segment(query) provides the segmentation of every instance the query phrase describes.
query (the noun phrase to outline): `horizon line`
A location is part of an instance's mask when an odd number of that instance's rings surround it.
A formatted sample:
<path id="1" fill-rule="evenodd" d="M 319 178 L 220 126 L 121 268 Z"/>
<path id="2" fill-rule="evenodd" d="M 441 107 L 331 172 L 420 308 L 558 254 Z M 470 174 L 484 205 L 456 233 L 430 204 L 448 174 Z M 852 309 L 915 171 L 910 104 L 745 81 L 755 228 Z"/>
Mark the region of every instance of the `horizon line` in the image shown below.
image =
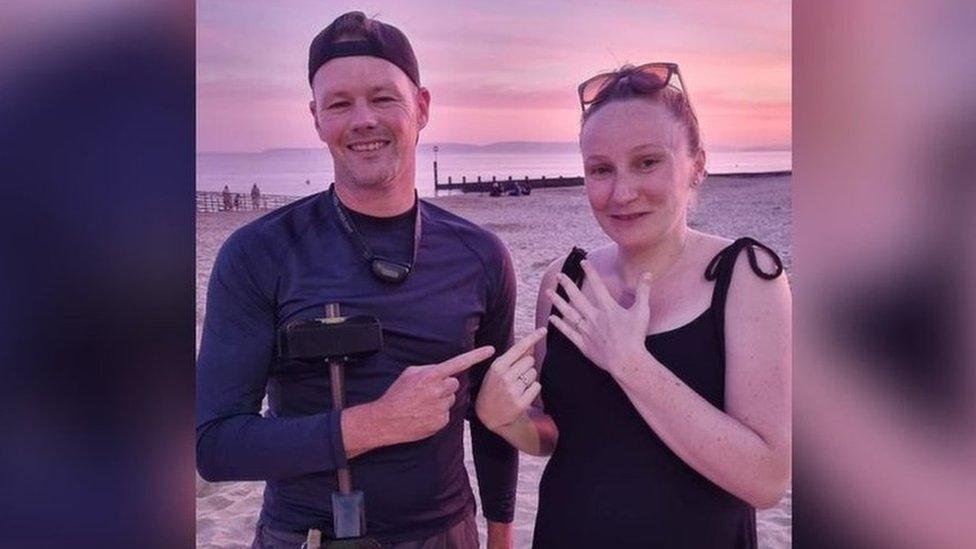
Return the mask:
<path id="1" fill-rule="evenodd" d="M 527 141 L 515 140 L 513 141 L 499 141 L 483 144 L 449 141 L 433 143 L 421 143 L 417 145 L 418 150 L 421 146 L 434 146 L 457 145 L 469 147 L 484 148 L 500 145 L 522 144 L 529 145 L 575 145 L 576 141 Z M 324 145 L 320 147 L 276 147 L 259 150 L 196 150 L 194 155 L 213 154 L 262 154 L 279 151 L 309 151 L 328 150 Z M 709 149 L 706 146 L 706 153 L 710 150 L 716 152 L 792 152 L 792 144 L 777 145 L 746 147 L 739 148 L 722 146 Z"/>

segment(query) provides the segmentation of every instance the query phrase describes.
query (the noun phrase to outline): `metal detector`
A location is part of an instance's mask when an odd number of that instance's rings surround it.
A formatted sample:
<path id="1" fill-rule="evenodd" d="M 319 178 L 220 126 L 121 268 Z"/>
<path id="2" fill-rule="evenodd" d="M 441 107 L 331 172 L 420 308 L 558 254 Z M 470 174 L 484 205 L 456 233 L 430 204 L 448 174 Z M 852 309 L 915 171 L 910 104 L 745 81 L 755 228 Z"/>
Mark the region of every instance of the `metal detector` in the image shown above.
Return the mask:
<path id="1" fill-rule="evenodd" d="M 365 316 L 342 317 L 338 303 L 330 303 L 325 306 L 325 317 L 294 322 L 287 325 L 280 335 L 279 344 L 279 355 L 285 358 L 301 360 L 322 360 L 328 363 L 333 409 L 340 410 L 345 407 L 345 368 L 357 360 L 378 352 L 382 347 L 382 333 L 379 321 L 375 317 Z M 364 493 L 353 489 L 351 473 L 347 466 L 336 470 L 339 491 L 331 493 L 331 503 L 335 540 L 322 540 L 322 530 L 314 528 L 309 530 L 304 547 L 308 549 L 319 549 L 323 547 L 330 549 L 361 549 L 382 547 L 376 540 L 366 537 Z"/>

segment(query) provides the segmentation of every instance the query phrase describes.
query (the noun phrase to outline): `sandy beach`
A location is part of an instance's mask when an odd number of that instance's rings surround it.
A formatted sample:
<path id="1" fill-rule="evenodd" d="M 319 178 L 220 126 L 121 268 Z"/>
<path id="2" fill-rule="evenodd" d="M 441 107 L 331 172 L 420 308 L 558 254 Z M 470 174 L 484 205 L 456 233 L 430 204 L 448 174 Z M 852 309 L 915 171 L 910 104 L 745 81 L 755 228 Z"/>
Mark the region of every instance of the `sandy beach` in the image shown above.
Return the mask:
<path id="1" fill-rule="evenodd" d="M 440 196 L 429 200 L 496 233 L 507 245 L 514 259 L 518 280 L 518 302 L 516 316 L 516 338 L 533 329 L 535 301 L 541 275 L 550 262 L 566 253 L 573 245 L 593 249 L 608 242 L 592 217 L 583 188 L 536 190 L 530 197 L 494 197 L 468 195 Z M 703 188 L 689 219 L 692 228 L 728 237 L 752 236 L 778 252 L 788 272 L 791 268 L 791 175 L 761 176 L 711 177 Z M 249 547 L 262 499 L 263 482 L 209 483 L 197 477 L 196 491 L 197 547 Z M 234 230 L 266 212 L 197 213 L 196 319 L 198 344 L 205 309 L 206 287 L 215 256 L 221 244 Z M 521 455 L 515 522 L 517 547 L 530 547 L 537 505 L 537 486 L 547 459 Z M 760 547 L 780 549 L 791 547 L 792 492 L 775 507 L 758 513 Z M 470 477 L 475 478 L 469 450 L 466 461 Z M 484 540 L 484 521 L 479 516 L 479 529 Z"/>

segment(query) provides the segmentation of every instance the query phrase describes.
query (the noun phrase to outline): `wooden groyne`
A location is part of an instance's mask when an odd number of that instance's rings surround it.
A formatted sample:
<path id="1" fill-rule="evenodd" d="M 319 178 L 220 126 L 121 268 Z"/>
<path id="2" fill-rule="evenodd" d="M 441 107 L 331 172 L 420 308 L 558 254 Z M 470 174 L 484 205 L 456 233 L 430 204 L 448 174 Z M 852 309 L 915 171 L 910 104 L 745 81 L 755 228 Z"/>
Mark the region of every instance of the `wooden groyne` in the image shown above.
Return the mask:
<path id="1" fill-rule="evenodd" d="M 196 212 L 249 211 L 272 210 L 292 202 L 300 198 L 293 196 L 262 194 L 255 201 L 250 194 L 240 193 L 230 193 L 230 199 L 226 201 L 223 193 L 218 191 L 196 191 Z"/>
<path id="2" fill-rule="evenodd" d="M 469 181 L 466 176 L 462 176 L 459 182 L 454 181 L 452 177 L 448 177 L 447 183 L 440 183 L 435 178 L 435 195 L 440 191 L 452 191 L 459 190 L 464 193 L 489 193 L 495 185 L 499 186 L 502 193 L 506 193 L 512 188 L 517 185 L 530 189 L 581 186 L 584 181 L 584 177 L 565 177 L 561 176 L 548 178 L 544 176 L 540 178 L 530 178 L 526 176 L 520 179 L 516 179 L 510 176 L 506 179 L 500 179 L 495 176 L 483 180 L 480 175 Z"/>
<path id="3" fill-rule="evenodd" d="M 454 191 L 459 190 L 463 193 L 490 193 L 493 187 L 500 187 L 500 193 L 505 194 L 516 185 L 530 189 L 583 186 L 585 177 L 544 177 L 532 179 L 527 176 L 517 179 L 510 176 L 504 179 L 493 176 L 489 179 L 483 179 L 479 176 L 469 181 L 466 176 L 462 176 L 460 181 L 454 181 L 452 177 L 448 177 L 447 183 L 441 183 L 436 180 L 436 170 L 434 183 L 435 195 L 440 191 Z M 792 170 L 784 170 L 780 171 L 710 174 L 708 178 L 746 178 L 780 176 L 787 176 L 792 174 Z"/>

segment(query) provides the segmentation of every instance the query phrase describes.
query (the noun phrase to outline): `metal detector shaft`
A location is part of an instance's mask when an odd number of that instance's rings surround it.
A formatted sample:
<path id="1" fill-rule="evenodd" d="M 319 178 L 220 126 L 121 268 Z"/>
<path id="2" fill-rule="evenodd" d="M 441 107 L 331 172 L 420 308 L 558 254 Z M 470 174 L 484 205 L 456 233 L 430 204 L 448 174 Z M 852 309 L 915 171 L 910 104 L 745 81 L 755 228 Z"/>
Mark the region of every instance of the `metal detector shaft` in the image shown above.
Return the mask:
<path id="1" fill-rule="evenodd" d="M 333 527 L 335 536 L 338 540 L 360 538 L 365 534 L 364 493 L 352 490 L 351 472 L 348 466 L 336 469 L 338 491 L 332 494 Z M 329 366 L 331 393 L 334 410 L 339 411 L 345 407 L 345 381 L 344 376 L 346 364 L 345 356 L 332 356 L 326 358 Z M 325 323 L 340 323 L 346 320 L 341 316 L 338 304 L 331 303 L 326 305 L 326 312 Z M 363 547 L 371 546 L 369 540 L 361 539 L 360 541 Z"/>
<path id="2" fill-rule="evenodd" d="M 333 406 L 336 411 L 342 410 L 345 406 L 345 387 L 344 374 L 345 362 L 337 359 L 329 360 L 329 365 Z M 339 492 L 342 494 L 350 494 L 352 490 L 351 470 L 347 467 L 343 467 L 336 470 Z"/>
<path id="3" fill-rule="evenodd" d="M 345 382 L 344 378 L 345 360 L 334 358 L 327 361 L 329 365 L 331 393 L 334 410 L 339 411 L 345 407 Z M 336 470 L 339 492 L 343 494 L 349 494 L 352 490 L 351 472 L 347 466 Z M 342 318 L 338 303 L 330 303 L 325 305 L 326 321 L 331 320 L 338 321 Z"/>
<path id="4" fill-rule="evenodd" d="M 346 361 L 336 358 L 327 361 L 329 365 L 329 377 L 332 388 L 332 406 L 337 412 L 346 407 Z M 347 466 L 336 469 L 336 477 L 339 482 L 339 494 L 347 494 L 352 492 L 352 474 Z M 338 303 L 326 303 L 325 308 L 325 315 L 326 321 L 331 320 L 337 321 L 342 318 Z"/>

